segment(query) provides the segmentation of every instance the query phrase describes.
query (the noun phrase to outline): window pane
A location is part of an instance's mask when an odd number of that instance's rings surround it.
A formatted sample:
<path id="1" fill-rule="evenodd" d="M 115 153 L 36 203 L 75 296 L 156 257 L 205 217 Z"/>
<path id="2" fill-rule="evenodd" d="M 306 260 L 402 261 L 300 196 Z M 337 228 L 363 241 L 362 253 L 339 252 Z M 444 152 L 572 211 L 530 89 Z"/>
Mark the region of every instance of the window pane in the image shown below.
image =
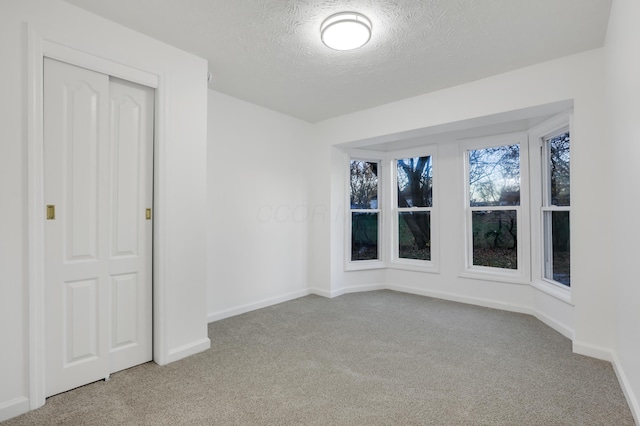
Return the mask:
<path id="1" fill-rule="evenodd" d="M 517 212 L 513 210 L 507 211 L 472 211 L 472 218 L 473 240 L 473 265 L 510 269 L 517 269 Z"/>
<path id="2" fill-rule="evenodd" d="M 519 145 L 515 144 L 469 151 L 469 182 L 470 206 L 512 206 L 520 204 L 520 150 Z"/>
<path id="3" fill-rule="evenodd" d="M 551 198 L 550 205 L 561 206 L 570 206 L 570 134 L 568 132 L 548 140 L 550 183 L 551 186 L 550 191 Z"/>
<path id="4" fill-rule="evenodd" d="M 398 207 L 432 207 L 432 162 L 430 156 L 424 156 L 397 160 Z"/>
<path id="5" fill-rule="evenodd" d="M 378 209 L 378 164 L 374 162 L 370 162 L 358 160 L 352 160 L 350 164 L 350 203 L 352 209 Z"/>
<path id="6" fill-rule="evenodd" d="M 351 258 L 352 261 L 363 260 L 378 260 L 378 213 L 362 213 L 352 212 Z"/>
<path id="7" fill-rule="evenodd" d="M 551 241 L 547 241 L 545 257 L 546 262 L 545 269 L 545 278 L 553 280 L 570 287 L 570 232 L 569 211 L 554 211 L 552 212 L 545 212 L 545 226 L 546 230 L 545 234 L 550 236 Z M 551 235 L 548 231 L 550 226 Z"/>
<path id="8" fill-rule="evenodd" d="M 430 253 L 430 212 L 399 212 L 398 223 L 399 258 L 427 260 L 431 260 Z"/>

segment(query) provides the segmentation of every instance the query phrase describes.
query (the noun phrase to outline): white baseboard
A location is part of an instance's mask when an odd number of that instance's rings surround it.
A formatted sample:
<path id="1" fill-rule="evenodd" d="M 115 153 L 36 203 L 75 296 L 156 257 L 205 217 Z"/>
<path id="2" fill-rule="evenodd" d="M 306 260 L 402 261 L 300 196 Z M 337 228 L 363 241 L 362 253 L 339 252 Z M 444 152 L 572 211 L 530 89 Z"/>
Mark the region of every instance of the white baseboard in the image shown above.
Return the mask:
<path id="1" fill-rule="evenodd" d="M 532 314 L 539 320 L 544 323 L 551 328 L 555 330 L 567 338 L 573 341 L 574 335 L 573 330 L 568 326 L 536 310 L 534 310 Z"/>
<path id="2" fill-rule="evenodd" d="M 170 350 L 166 359 L 167 364 L 187 357 L 194 354 L 207 350 L 211 347 L 211 342 L 209 338 L 204 338 L 197 341 Z"/>
<path id="3" fill-rule="evenodd" d="M 614 370 L 622 389 L 635 421 L 636 425 L 640 425 L 640 404 L 630 385 L 628 378 L 624 371 L 624 370 L 617 355 L 614 351 L 611 355 L 612 359 L 612 363 Z"/>
<path id="4" fill-rule="evenodd" d="M 29 404 L 29 399 L 25 397 L 20 397 L 1 403 L 0 404 L 0 422 L 4 421 L 22 414 L 26 413 L 30 409 Z"/>
<path id="5" fill-rule="evenodd" d="M 213 322 L 238 315 L 281 303 L 292 300 L 312 294 L 327 298 L 332 298 L 340 296 L 344 294 L 386 289 L 386 286 L 381 284 L 373 284 L 371 285 L 364 285 L 348 287 L 332 291 L 316 288 L 312 288 L 301 290 L 276 297 L 270 298 L 228 309 L 221 311 L 209 313 L 207 317 L 208 322 Z"/>
<path id="6" fill-rule="evenodd" d="M 311 294 L 329 298 L 334 298 L 345 294 L 370 291 L 385 290 L 385 289 L 447 300 L 514 312 L 529 314 L 534 315 L 531 309 L 526 307 L 493 301 L 486 299 L 466 297 L 450 293 L 433 291 L 393 284 L 389 285 L 385 284 L 370 284 L 364 285 L 352 286 L 330 291 L 317 288 L 312 288 L 296 292 L 273 298 L 267 299 L 218 312 L 208 314 L 208 323 L 238 315 L 291 300 Z"/>
<path id="7" fill-rule="evenodd" d="M 367 285 L 362 285 L 346 287 L 336 290 L 330 292 L 325 290 L 315 289 L 310 289 L 310 293 L 324 297 L 331 298 L 337 297 L 345 294 L 371 291 L 382 290 L 387 289 L 387 286 L 383 284 L 371 284 Z"/>
<path id="8" fill-rule="evenodd" d="M 346 287 L 342 289 L 340 295 L 345 294 L 362 292 L 373 291 L 384 290 L 388 287 L 384 284 L 370 284 L 368 285 L 362 285 Z"/>
<path id="9" fill-rule="evenodd" d="M 512 312 L 527 314 L 533 316 L 561 334 L 573 341 L 573 330 L 569 327 L 553 319 L 542 313 L 528 307 L 493 301 L 486 299 L 463 296 L 451 293 L 428 290 L 394 284 L 386 286 L 387 289 L 406 293 L 414 294 L 462 303 L 469 304 Z"/>
<path id="10" fill-rule="evenodd" d="M 451 301 L 474 305 L 507 311 L 532 315 L 533 313 L 531 309 L 527 307 L 499 302 L 486 299 L 463 296 L 451 293 L 428 290 L 394 284 L 386 285 L 386 289 L 407 293 L 436 298 Z"/>
<path id="11" fill-rule="evenodd" d="M 527 307 L 494 301 L 486 299 L 462 296 L 451 293 L 434 291 L 394 284 L 369 284 L 365 285 L 352 286 L 330 291 L 324 289 L 312 288 L 295 292 L 222 311 L 208 314 L 208 322 L 212 322 L 291 300 L 311 294 L 327 298 L 334 298 L 345 294 L 361 292 L 381 290 L 385 289 L 435 298 L 508 311 L 532 315 L 553 329 L 572 340 L 574 335 L 571 328 L 539 312 Z"/>
<path id="12" fill-rule="evenodd" d="M 606 361 L 613 363 L 613 355 L 611 350 L 597 346 L 574 340 L 573 343 L 573 352 L 577 354 L 583 355 L 594 358 Z"/>
<path id="13" fill-rule="evenodd" d="M 232 308 L 221 311 L 209 313 L 207 317 L 207 322 L 213 322 L 245 313 L 284 302 L 302 297 L 313 293 L 318 294 L 313 290 L 305 289 L 275 297 L 266 299 Z"/>
<path id="14" fill-rule="evenodd" d="M 333 292 L 327 290 L 315 288 L 310 288 L 309 290 L 310 294 L 312 294 L 323 297 L 327 298 L 331 298 L 336 296 L 335 295 L 331 296 Z"/>

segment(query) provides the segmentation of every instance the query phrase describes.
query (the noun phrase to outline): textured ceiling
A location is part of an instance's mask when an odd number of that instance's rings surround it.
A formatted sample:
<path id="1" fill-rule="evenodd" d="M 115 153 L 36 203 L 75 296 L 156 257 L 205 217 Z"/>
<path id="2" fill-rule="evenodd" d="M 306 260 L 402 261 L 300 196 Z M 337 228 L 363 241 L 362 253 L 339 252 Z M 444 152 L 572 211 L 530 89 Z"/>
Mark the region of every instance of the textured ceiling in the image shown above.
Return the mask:
<path id="1" fill-rule="evenodd" d="M 603 46 L 611 0 L 246 0 L 65 0 L 70 3 L 207 59 L 213 78 L 210 87 L 218 91 L 312 122 L 368 108 L 478 79 L 524 66 Z M 369 17 L 374 25 L 371 41 L 361 49 L 343 52 L 330 50 L 319 39 L 319 25 L 328 16 L 339 11 L 358 11 Z"/>

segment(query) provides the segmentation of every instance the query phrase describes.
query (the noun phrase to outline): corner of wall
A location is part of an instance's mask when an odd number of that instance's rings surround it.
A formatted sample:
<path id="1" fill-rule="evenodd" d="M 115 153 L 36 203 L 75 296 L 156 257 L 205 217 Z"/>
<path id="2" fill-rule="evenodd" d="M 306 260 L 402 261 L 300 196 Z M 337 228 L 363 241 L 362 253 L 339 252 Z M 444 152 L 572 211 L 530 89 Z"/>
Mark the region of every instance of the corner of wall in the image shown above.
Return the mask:
<path id="1" fill-rule="evenodd" d="M 626 399 L 636 424 L 640 425 L 640 403 L 633 391 L 627 375 L 625 373 L 618 357 L 616 353 L 612 351 L 611 355 L 613 367 Z"/>
<path id="2" fill-rule="evenodd" d="M 572 329 L 568 325 L 564 324 L 557 320 L 539 311 L 534 309 L 533 315 L 539 320 L 548 326 L 561 334 L 572 341 L 573 341 L 574 337 L 574 333 Z"/>
<path id="3" fill-rule="evenodd" d="M 168 354 L 165 360 L 166 364 L 171 363 L 195 354 L 206 350 L 211 347 L 211 342 L 209 338 L 204 338 L 194 342 L 169 350 Z"/>
<path id="4" fill-rule="evenodd" d="M 597 346 L 580 341 L 576 340 L 573 340 L 573 352 L 577 354 L 586 356 L 610 362 L 613 362 L 613 358 L 612 351 L 609 349 Z"/>

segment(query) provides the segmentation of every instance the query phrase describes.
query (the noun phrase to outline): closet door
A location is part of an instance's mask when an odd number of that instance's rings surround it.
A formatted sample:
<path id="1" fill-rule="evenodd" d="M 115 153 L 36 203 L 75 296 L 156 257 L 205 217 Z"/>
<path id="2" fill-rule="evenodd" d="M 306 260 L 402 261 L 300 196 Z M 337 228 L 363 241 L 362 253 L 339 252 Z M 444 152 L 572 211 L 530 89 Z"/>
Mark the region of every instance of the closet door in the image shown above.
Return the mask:
<path id="1" fill-rule="evenodd" d="M 115 372 L 152 360 L 152 232 L 153 136 L 154 91 L 150 88 L 111 77 L 110 84 L 110 146 L 111 150 L 110 173 L 110 242 L 109 247 L 110 297 L 110 372 Z"/>
<path id="2" fill-rule="evenodd" d="M 47 397 L 107 377 L 112 371 L 151 359 L 151 220 L 146 220 L 146 209 L 151 207 L 151 154 L 149 146 L 130 148 L 132 113 L 125 112 L 133 96 L 120 101 L 113 99 L 109 76 L 45 58 L 44 81 L 44 122 L 45 262 L 45 318 L 46 350 L 45 376 Z M 137 355 L 129 356 L 127 362 L 120 361 L 126 352 L 140 352 L 140 346 L 145 346 L 144 357 Z M 147 127 L 137 130 L 136 142 L 144 135 L 152 140 Z"/>

